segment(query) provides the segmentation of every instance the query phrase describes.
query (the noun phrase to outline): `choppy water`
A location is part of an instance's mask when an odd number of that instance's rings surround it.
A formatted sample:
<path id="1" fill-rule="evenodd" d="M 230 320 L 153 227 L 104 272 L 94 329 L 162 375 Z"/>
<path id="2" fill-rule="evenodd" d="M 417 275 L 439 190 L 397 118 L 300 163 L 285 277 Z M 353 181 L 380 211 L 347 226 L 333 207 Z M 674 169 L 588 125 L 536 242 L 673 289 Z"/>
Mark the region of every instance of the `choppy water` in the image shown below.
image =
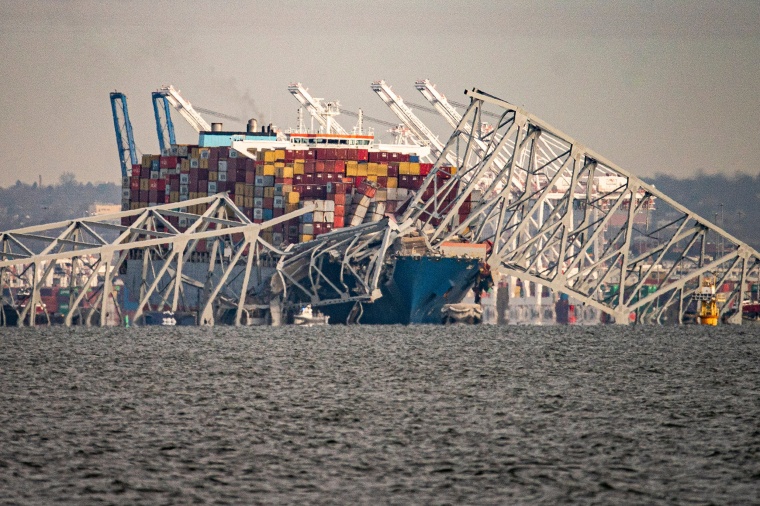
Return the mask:
<path id="1" fill-rule="evenodd" d="M 0 330 L 0 503 L 132 504 L 247 503 L 605 503 L 757 503 L 760 486 L 760 327 L 722 328 L 593 327 L 362 327 L 235 329 L 74 329 Z"/>

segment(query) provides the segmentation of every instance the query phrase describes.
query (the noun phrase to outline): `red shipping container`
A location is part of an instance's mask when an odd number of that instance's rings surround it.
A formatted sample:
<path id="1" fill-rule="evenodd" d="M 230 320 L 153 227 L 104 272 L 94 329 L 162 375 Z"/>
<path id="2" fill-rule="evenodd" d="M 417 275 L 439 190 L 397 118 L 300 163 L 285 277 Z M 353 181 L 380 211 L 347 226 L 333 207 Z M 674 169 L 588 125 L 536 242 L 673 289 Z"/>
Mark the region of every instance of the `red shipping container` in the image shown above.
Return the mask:
<path id="1" fill-rule="evenodd" d="M 354 187 L 358 188 L 366 179 L 366 177 L 364 176 L 357 176 L 355 177 L 354 178 Z"/>
<path id="2" fill-rule="evenodd" d="M 293 162 L 296 158 L 296 151 L 286 150 L 285 153 L 285 162 Z"/>
<path id="3" fill-rule="evenodd" d="M 168 169 L 169 168 L 175 168 L 177 164 L 177 157 L 171 156 L 161 156 L 159 160 L 159 164 L 160 168 Z"/>
<path id="4" fill-rule="evenodd" d="M 132 177 L 130 180 L 130 189 L 133 190 L 139 190 L 140 188 L 140 178 L 138 177 Z"/>
<path id="5" fill-rule="evenodd" d="M 251 170 L 252 171 L 246 171 L 245 176 L 245 183 L 250 185 L 254 184 L 255 180 L 255 172 Z"/>
<path id="6" fill-rule="evenodd" d="M 312 174 L 316 172 L 316 163 L 318 163 L 314 160 L 310 160 L 306 159 L 304 165 L 304 170 L 305 174 Z"/>
<path id="7" fill-rule="evenodd" d="M 319 184 L 325 184 L 326 182 L 326 178 L 324 173 L 319 173 L 319 172 L 315 174 L 314 175 L 314 183 Z"/>
<path id="8" fill-rule="evenodd" d="M 198 182 L 198 192 L 203 193 L 207 193 L 208 191 L 208 181 L 204 180 L 202 180 Z"/>
<path id="9" fill-rule="evenodd" d="M 323 225 L 323 229 L 325 233 L 332 231 L 333 227 L 333 223 L 324 223 Z"/>
<path id="10" fill-rule="evenodd" d="M 384 176 L 378 176 L 377 181 L 378 185 L 383 188 L 386 188 L 387 186 L 387 180 L 388 178 Z"/>
<path id="11" fill-rule="evenodd" d="M 433 166 L 433 164 L 429 163 L 420 163 L 420 175 L 425 176 L 427 176 L 430 172 Z"/>
<path id="12" fill-rule="evenodd" d="M 336 154 L 335 159 L 342 160 L 346 160 L 348 156 L 348 150 L 345 148 L 338 148 L 336 149 L 335 150 Z"/>
<path id="13" fill-rule="evenodd" d="M 150 177 L 151 169 L 150 167 L 146 168 L 147 167 L 141 167 L 140 176 L 141 178 L 145 179 L 149 179 Z"/>
<path id="14" fill-rule="evenodd" d="M 315 172 L 318 173 L 324 173 L 326 169 L 325 166 L 325 161 L 323 160 L 317 160 L 315 163 Z"/>
<path id="15" fill-rule="evenodd" d="M 369 154 L 367 149 L 357 149 L 355 154 L 356 156 L 356 160 L 361 161 L 368 161 L 368 154 Z"/>
<path id="16" fill-rule="evenodd" d="M 334 172 L 335 168 L 335 160 L 326 160 L 323 162 L 317 162 L 317 166 L 319 169 L 319 163 L 323 163 L 324 165 L 324 172 L 330 173 Z"/>
<path id="17" fill-rule="evenodd" d="M 336 202 L 334 209 L 334 215 L 337 217 L 344 217 L 345 215 L 345 205 L 343 204 L 339 204 Z M 344 198 L 344 202 L 345 204 L 345 200 Z"/>
<path id="18" fill-rule="evenodd" d="M 217 193 L 225 192 L 229 190 L 227 189 L 234 188 L 234 183 L 219 181 L 217 181 Z M 232 183 L 232 187 L 228 186 Z"/>
<path id="19" fill-rule="evenodd" d="M 371 162 L 376 163 L 380 161 L 380 159 L 379 152 L 369 152 L 368 155 L 368 161 Z"/>
<path id="20" fill-rule="evenodd" d="M 274 199 L 271 197 L 264 197 L 263 200 L 263 208 L 266 209 L 272 209 L 274 204 Z"/>
<path id="21" fill-rule="evenodd" d="M 334 201 L 336 205 L 336 210 L 338 206 L 339 205 L 345 205 L 346 199 L 346 194 L 342 193 L 337 193 L 332 196 L 332 200 Z"/>
<path id="22" fill-rule="evenodd" d="M 161 179 L 157 180 L 157 190 L 161 191 L 165 191 L 166 189 L 166 180 L 164 179 Z"/>
<path id="23" fill-rule="evenodd" d="M 399 175 L 399 167 L 397 163 L 389 163 L 388 168 L 388 177 L 398 177 Z"/>
<path id="24" fill-rule="evenodd" d="M 337 160 L 333 163 L 335 163 L 334 171 L 333 172 L 342 176 L 345 172 L 345 161 L 341 160 Z"/>
<path id="25" fill-rule="evenodd" d="M 157 190 L 158 188 L 158 180 L 156 179 L 150 179 L 149 182 L 149 189 L 152 190 Z"/>
<path id="26" fill-rule="evenodd" d="M 313 223 L 314 236 L 324 233 L 325 229 L 324 227 L 324 223 L 314 222 L 316 223 Z"/>
<path id="27" fill-rule="evenodd" d="M 139 186 L 138 184 L 138 188 L 130 190 L 130 202 L 135 203 L 139 202 L 140 200 L 140 193 Z"/>
<path id="28" fill-rule="evenodd" d="M 164 203 L 169 204 L 167 203 L 171 203 L 171 199 L 169 194 L 164 194 Z"/>
<path id="29" fill-rule="evenodd" d="M 142 170 L 142 166 L 140 165 L 132 165 L 131 174 L 131 175 L 134 179 L 134 177 L 140 178 L 141 176 Z"/>
<path id="30" fill-rule="evenodd" d="M 300 174 L 295 174 L 293 180 L 294 184 L 295 184 L 299 185 L 304 183 L 304 175 Z"/>
<path id="31" fill-rule="evenodd" d="M 154 189 L 152 189 L 148 191 L 148 202 L 152 204 L 154 204 L 159 203 L 158 196 L 158 191 Z M 164 203 L 164 196 L 163 194 L 160 203 Z"/>

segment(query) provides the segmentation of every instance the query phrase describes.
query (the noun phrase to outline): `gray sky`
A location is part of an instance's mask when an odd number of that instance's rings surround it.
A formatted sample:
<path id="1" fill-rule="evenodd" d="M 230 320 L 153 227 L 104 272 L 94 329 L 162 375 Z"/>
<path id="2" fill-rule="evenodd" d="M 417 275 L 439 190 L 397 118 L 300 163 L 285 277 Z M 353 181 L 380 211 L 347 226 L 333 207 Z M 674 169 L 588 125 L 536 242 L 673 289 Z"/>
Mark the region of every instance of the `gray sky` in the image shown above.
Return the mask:
<path id="1" fill-rule="evenodd" d="M 296 126 L 298 102 L 287 92 L 287 84 L 300 80 L 314 96 L 340 100 L 342 105 L 393 122 L 395 118 L 368 86 L 374 80 L 385 79 L 401 97 L 411 102 L 425 103 L 412 84 L 419 78 L 429 78 L 449 99 L 464 102 L 463 89 L 476 87 L 527 109 L 634 174 L 648 177 L 660 172 L 685 177 L 701 172 L 760 173 L 760 2 L 611 1 L 563 2 L 499 1 L 490 2 L 386 0 L 381 2 L 211 1 L 0 0 L 0 187 L 19 181 L 31 183 L 41 174 L 44 184 L 55 183 L 64 171 L 73 172 L 79 181 L 119 181 L 120 172 L 108 94 L 115 89 L 126 93 L 138 151 L 151 154 L 159 151 L 149 93 L 163 84 L 174 84 L 193 105 L 245 118 L 253 116 L 284 128 Z M 197 143 L 197 134 L 175 113 L 178 143 Z M 437 128 L 438 120 L 422 111 L 419 118 Z M 355 121 L 343 116 L 342 124 L 349 128 Z"/>

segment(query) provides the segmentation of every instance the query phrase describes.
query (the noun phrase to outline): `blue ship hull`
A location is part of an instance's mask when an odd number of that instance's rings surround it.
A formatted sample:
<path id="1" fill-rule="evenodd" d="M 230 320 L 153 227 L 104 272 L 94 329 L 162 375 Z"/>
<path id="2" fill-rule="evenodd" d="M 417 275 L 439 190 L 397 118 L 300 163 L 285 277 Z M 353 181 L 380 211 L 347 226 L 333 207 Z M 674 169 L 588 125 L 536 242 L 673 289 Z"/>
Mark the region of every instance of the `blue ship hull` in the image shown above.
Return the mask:
<path id="1" fill-rule="evenodd" d="M 382 297 L 374 302 L 363 304 L 363 312 L 359 320 L 360 324 L 440 324 L 443 320 L 442 307 L 446 304 L 459 303 L 476 281 L 479 269 L 478 259 L 454 257 L 400 256 L 395 259 L 392 276 L 388 282 L 381 286 Z M 345 323 L 355 303 L 347 303 L 320 307 L 321 311 L 330 316 L 330 323 Z"/>

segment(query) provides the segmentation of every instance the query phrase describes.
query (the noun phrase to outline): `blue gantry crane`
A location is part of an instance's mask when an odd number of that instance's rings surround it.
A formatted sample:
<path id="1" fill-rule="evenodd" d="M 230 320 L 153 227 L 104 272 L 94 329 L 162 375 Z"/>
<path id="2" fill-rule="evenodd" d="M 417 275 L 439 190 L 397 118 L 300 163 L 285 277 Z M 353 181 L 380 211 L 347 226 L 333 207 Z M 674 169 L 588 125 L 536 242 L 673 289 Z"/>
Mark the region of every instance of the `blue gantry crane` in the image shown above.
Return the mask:
<path id="1" fill-rule="evenodd" d="M 164 91 L 156 91 L 152 93 L 152 99 L 159 146 L 162 153 L 176 143 L 173 122 L 171 116 L 171 105 Z"/>
<path id="2" fill-rule="evenodd" d="M 122 179 L 131 175 L 131 167 L 139 163 L 137 157 L 132 128 L 129 117 L 126 96 L 120 92 L 117 91 L 110 93 L 110 98 L 114 123 L 115 132 L 121 167 Z M 127 158 L 127 152 L 129 155 L 129 161 Z"/>

